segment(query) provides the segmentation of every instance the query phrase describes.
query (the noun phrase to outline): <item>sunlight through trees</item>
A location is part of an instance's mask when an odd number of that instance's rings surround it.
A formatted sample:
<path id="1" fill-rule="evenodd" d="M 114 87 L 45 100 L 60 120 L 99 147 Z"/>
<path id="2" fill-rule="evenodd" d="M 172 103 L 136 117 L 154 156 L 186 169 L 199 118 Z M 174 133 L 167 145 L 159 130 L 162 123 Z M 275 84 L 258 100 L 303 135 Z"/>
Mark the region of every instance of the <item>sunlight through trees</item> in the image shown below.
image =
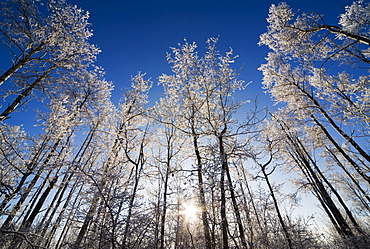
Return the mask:
<path id="1" fill-rule="evenodd" d="M 219 38 L 208 38 L 204 49 L 196 43 L 185 40 L 166 55 L 171 71 L 154 78 L 140 72 L 131 78 L 131 85 L 122 91 L 120 103 L 112 102 L 113 84 L 105 79 L 105 71 L 96 65 L 99 49 L 90 43 L 89 13 L 64 1 L 3 0 L 1 4 L 0 38 L 11 55 L 11 67 L 2 69 L 0 77 L 1 95 L 5 102 L 0 110 L 0 248 L 122 248 L 177 248 L 246 248 L 250 249 L 287 248 L 368 248 L 370 241 L 370 180 L 369 127 L 370 3 L 358 1 L 344 8 L 337 25 L 326 23 L 323 15 L 318 13 L 298 13 L 285 3 L 270 6 L 267 31 L 261 35 L 259 43 L 270 50 L 263 65 L 259 69 L 263 76 L 261 84 L 277 106 L 261 108 L 255 96 L 250 96 L 249 87 L 240 77 L 241 69 L 234 64 L 238 57 L 231 48 L 224 53 L 217 49 Z M 20 125 L 12 125 L 9 119 L 27 109 L 26 102 L 38 104 L 34 124 L 39 128 L 35 133 Z M 306 196 L 316 201 L 320 214 L 308 216 L 300 205 Z M 157 102 L 150 102 L 152 88 L 164 90 Z M 314 224 L 320 218 L 320 227 Z"/>
<path id="2" fill-rule="evenodd" d="M 179 214 L 183 216 L 187 222 L 191 223 L 196 221 L 198 217 L 200 211 L 201 211 L 200 207 L 197 206 L 192 202 L 181 205 L 183 206 L 183 210 L 180 210 Z"/>

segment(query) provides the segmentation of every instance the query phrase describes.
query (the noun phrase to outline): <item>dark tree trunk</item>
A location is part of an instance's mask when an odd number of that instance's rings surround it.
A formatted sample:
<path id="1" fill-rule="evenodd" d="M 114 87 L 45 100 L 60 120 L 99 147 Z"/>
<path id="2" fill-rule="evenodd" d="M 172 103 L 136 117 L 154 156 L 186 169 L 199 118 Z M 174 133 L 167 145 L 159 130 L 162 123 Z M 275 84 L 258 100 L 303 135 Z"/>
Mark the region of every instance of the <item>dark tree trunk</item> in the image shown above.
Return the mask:
<path id="1" fill-rule="evenodd" d="M 55 64 L 52 66 L 47 70 L 40 76 L 31 84 L 23 91 L 19 94 L 17 98 L 0 114 L 0 123 L 6 119 L 8 118 L 9 114 L 12 114 L 10 113 L 14 112 L 18 105 L 22 103 L 23 99 L 30 95 L 32 90 L 36 88 L 53 70 L 57 68 L 57 65 Z"/>
<path id="2" fill-rule="evenodd" d="M 211 239 L 209 228 L 209 224 L 207 214 L 207 206 L 205 196 L 203 177 L 203 170 L 201 157 L 198 145 L 198 141 L 197 136 L 194 129 L 193 130 L 193 144 L 195 152 L 197 164 L 198 187 L 199 192 L 200 204 L 202 209 L 201 213 L 203 226 L 203 231 L 205 239 L 206 247 L 208 249 L 213 249 L 213 245 Z"/>

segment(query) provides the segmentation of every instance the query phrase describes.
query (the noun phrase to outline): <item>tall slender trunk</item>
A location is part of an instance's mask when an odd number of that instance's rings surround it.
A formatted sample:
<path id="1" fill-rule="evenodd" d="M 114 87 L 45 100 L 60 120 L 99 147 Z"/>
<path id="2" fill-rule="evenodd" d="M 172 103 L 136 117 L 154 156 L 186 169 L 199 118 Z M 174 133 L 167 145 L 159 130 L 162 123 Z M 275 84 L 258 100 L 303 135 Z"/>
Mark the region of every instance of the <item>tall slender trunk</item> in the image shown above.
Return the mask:
<path id="1" fill-rule="evenodd" d="M 239 232 L 242 242 L 243 246 L 247 247 L 245 240 L 243 228 L 241 224 L 241 220 L 239 211 L 237 207 L 236 201 L 233 190 L 232 181 L 228 167 L 227 157 L 224 146 L 223 135 L 226 131 L 226 126 L 225 128 L 218 138 L 219 147 L 219 151 L 221 159 L 221 175 L 220 179 L 221 209 L 221 214 L 222 236 L 222 240 L 223 248 L 225 249 L 229 248 L 228 241 L 228 224 L 226 212 L 226 207 L 225 174 L 227 175 L 229 186 L 229 190 L 233 198 L 232 199 L 233 205 L 235 210 L 234 210 L 238 220 L 237 221 Z"/>
<path id="2" fill-rule="evenodd" d="M 291 143 L 292 148 L 295 152 L 296 156 L 294 157 L 298 164 L 304 168 L 307 172 L 309 176 L 313 179 L 312 183 L 314 184 L 318 191 L 317 192 L 321 198 L 320 198 L 331 213 L 335 220 L 338 229 L 338 233 L 344 238 L 353 237 L 354 235 L 351 229 L 342 215 L 335 203 L 330 196 L 322 182 L 319 178 L 316 173 L 311 166 L 310 162 L 307 158 L 305 154 L 300 147 L 289 134 L 286 133 L 288 139 Z"/>
<path id="3" fill-rule="evenodd" d="M 106 161 L 103 166 L 103 176 L 98 182 L 98 192 L 95 193 L 91 204 L 82 226 L 74 243 L 72 248 L 76 248 L 80 247 L 80 245 L 88 230 L 88 228 L 96 213 L 96 210 L 101 197 L 104 193 L 104 189 L 107 183 L 105 177 L 111 169 L 112 164 L 119 154 L 120 148 L 122 142 L 120 137 L 124 131 L 124 127 L 130 119 L 134 117 L 132 114 L 133 109 L 137 99 L 133 99 L 131 104 L 128 109 L 124 114 L 119 124 L 118 129 L 115 135 L 114 141 L 109 151 Z M 125 118 L 130 117 L 127 119 Z"/>
<path id="4" fill-rule="evenodd" d="M 33 222 L 40 211 L 42 206 L 44 203 L 48 195 L 53 188 L 55 183 L 57 182 L 58 177 L 56 176 L 50 181 L 49 185 L 43 193 L 39 199 L 31 214 L 30 215 L 27 220 L 23 221 L 23 222 L 20 227 L 19 230 L 20 233 L 25 232 L 27 232 L 30 228 Z M 10 246 L 10 248 L 20 248 L 23 241 L 17 238 L 18 239 L 13 240 Z"/>
<path id="5" fill-rule="evenodd" d="M 244 229 L 238 204 L 236 198 L 233 183 L 232 185 L 232 180 L 230 172 L 229 165 L 227 158 L 227 155 L 224 150 L 224 146 L 223 146 L 219 149 L 223 148 L 220 152 L 224 154 L 223 158 L 225 159 L 226 173 L 229 189 L 230 194 L 236 218 L 236 222 L 238 226 L 239 234 L 241 242 L 242 245 L 244 249 L 247 249 L 248 247 L 245 236 Z M 219 142 L 223 142 L 222 138 Z"/>
<path id="6" fill-rule="evenodd" d="M 164 245 L 165 235 L 165 224 L 166 220 L 167 202 L 167 195 L 168 183 L 170 171 L 170 167 L 171 159 L 169 153 L 169 147 L 167 150 L 167 158 L 166 167 L 165 180 L 163 188 L 164 188 L 163 193 L 163 209 L 161 219 L 160 242 L 160 247 L 161 249 L 165 249 Z"/>
<path id="7" fill-rule="evenodd" d="M 124 235 L 122 243 L 122 249 L 124 249 L 128 248 L 127 245 L 127 241 L 128 241 L 131 224 L 132 213 L 134 206 L 138 189 L 139 183 L 141 176 L 142 171 L 145 163 L 144 152 L 144 145 L 147 132 L 148 131 L 146 129 L 141 140 L 141 141 L 139 154 L 137 160 L 135 161 L 129 156 L 128 149 L 125 150 L 126 156 L 130 162 L 134 165 L 135 172 L 134 177 L 134 184 L 132 192 L 130 199 L 128 213 L 124 230 Z"/>
<path id="8" fill-rule="evenodd" d="M 33 60 L 32 56 L 37 53 L 41 51 L 46 42 L 41 42 L 39 45 L 34 48 L 30 49 L 29 51 L 22 59 L 18 60 L 16 64 L 15 64 L 11 67 L 4 73 L 0 76 L 0 85 L 1 85 L 16 72 L 25 65 L 32 60 Z"/>
<path id="9" fill-rule="evenodd" d="M 270 164 L 271 160 L 270 161 L 263 165 L 260 165 L 260 167 L 269 190 L 272 198 L 273 200 L 274 206 L 277 213 L 280 224 L 282 227 L 284 234 L 286 240 L 290 249 L 293 249 L 292 240 L 285 222 L 280 211 L 280 210 L 277 199 L 276 200 L 275 192 L 270 182 L 268 175 L 266 171 L 266 167 Z"/>
<path id="10" fill-rule="evenodd" d="M 48 220 L 45 222 L 47 216 L 46 214 L 44 218 L 40 223 L 40 227 L 44 226 L 41 233 L 41 237 L 44 237 L 47 231 L 58 208 L 63 201 L 64 194 L 67 190 L 72 179 L 75 175 L 75 172 L 78 168 L 91 142 L 95 132 L 100 122 L 97 122 L 95 126 L 91 129 L 89 133 L 86 137 L 78 152 L 76 154 L 72 162 L 71 171 L 63 177 L 61 186 L 59 188 L 52 202 L 57 201 Z M 67 207 L 78 182 L 77 178 L 75 182 L 74 182 L 62 208 L 61 209 L 59 215 L 54 223 L 50 233 L 48 237 L 53 237 L 55 233 L 57 228 L 62 220 L 62 217 Z M 88 159 L 82 166 L 83 171 L 89 161 Z M 44 244 L 49 246 L 49 240 Z M 47 210 L 50 211 L 51 207 Z M 87 158 L 91 159 L 91 156 Z M 81 183 L 81 188 L 83 185 Z"/>
<path id="11" fill-rule="evenodd" d="M 245 207 L 242 207 L 242 210 L 245 210 L 245 212 L 248 228 L 250 234 L 249 238 L 249 242 L 250 248 L 253 248 L 254 240 L 254 229 L 252 225 L 252 221 L 250 213 L 249 208 L 247 208 L 248 202 L 246 196 L 247 198 L 245 191 L 244 192 L 243 182 L 245 182 L 245 184 L 249 189 L 248 184 L 248 182 L 246 178 L 243 179 L 240 173 L 240 171 L 241 170 L 237 169 L 237 173 L 239 179 L 237 181 L 239 184 L 240 189 L 242 198 L 244 203 L 243 203 Z M 235 166 L 237 168 L 236 163 Z"/>
<path id="12" fill-rule="evenodd" d="M 103 194 L 104 194 L 104 189 L 106 185 L 106 180 L 108 179 L 104 179 L 104 177 L 101 177 L 98 182 L 96 187 L 99 189 L 95 192 L 88 211 L 86 215 L 83 223 L 80 229 L 76 239 L 74 243 L 73 244 L 72 248 L 79 248 L 85 236 L 88 231 L 90 224 L 94 218 L 96 213 L 96 210 Z M 110 165 L 110 161 L 112 160 L 112 156 L 108 157 L 107 162 L 104 164 L 103 175 L 104 176 L 108 173 Z"/>
<path id="13" fill-rule="evenodd" d="M 228 241 L 228 225 L 226 213 L 226 203 L 225 184 L 226 162 L 225 158 L 222 158 L 226 155 L 221 154 L 222 165 L 221 166 L 220 186 L 221 202 L 220 212 L 221 218 L 222 238 L 222 247 L 223 249 L 227 249 L 229 248 Z M 221 152 L 223 146 L 220 142 L 219 147 L 220 145 L 220 150 Z"/>
<path id="14" fill-rule="evenodd" d="M 366 175 L 363 171 L 353 159 L 347 154 L 335 140 L 330 134 L 326 128 L 318 121 L 314 115 L 311 115 L 312 120 L 313 119 L 317 126 L 319 126 L 329 140 L 334 146 L 341 154 L 353 167 L 364 180 L 367 181 L 368 184 L 370 184 L 370 177 Z"/>
<path id="15" fill-rule="evenodd" d="M 161 216 L 162 218 L 161 210 L 162 192 L 162 183 L 161 174 L 159 174 L 157 188 L 157 198 L 155 206 L 155 227 L 154 231 L 155 247 L 156 249 L 160 248 L 161 242 L 160 236 L 161 224 Z"/>
<path id="16" fill-rule="evenodd" d="M 22 224 L 20 228 L 20 231 L 27 230 L 30 228 L 33 222 L 40 211 L 50 192 L 53 188 L 55 184 L 58 180 L 58 175 L 54 176 L 52 180 L 50 181 L 48 186 L 39 199 L 31 214 L 29 216 Z"/>
<path id="17" fill-rule="evenodd" d="M 133 188 L 129 203 L 129 205 L 127 217 L 125 224 L 123 241 L 122 242 L 122 249 L 124 249 L 131 248 L 126 244 L 128 243 L 129 233 L 130 231 L 132 214 L 136 197 L 141 173 L 143 165 L 143 162 L 141 162 L 137 165 L 135 165 L 134 185 Z"/>
<path id="18" fill-rule="evenodd" d="M 80 248 L 80 246 L 87 232 L 91 222 L 93 219 L 94 218 L 96 209 L 100 200 L 100 197 L 101 193 L 95 193 L 95 194 L 88 211 L 83 223 L 80 229 L 76 239 L 72 247 L 73 248 Z"/>
<path id="19" fill-rule="evenodd" d="M 62 208 L 60 211 L 58 216 L 48 236 L 48 238 L 45 244 L 45 248 L 49 248 L 52 242 L 58 228 L 63 219 L 64 214 L 69 204 L 72 208 L 68 217 L 67 221 L 62 229 L 56 242 L 55 248 L 59 248 L 59 246 L 64 240 L 70 225 L 72 221 L 73 222 L 75 214 L 72 210 L 76 210 L 78 205 L 76 205 L 79 199 L 78 197 L 82 191 L 82 190 L 84 186 L 85 185 L 81 184 L 78 186 L 79 182 L 76 180 L 71 188 L 69 192 Z M 72 198 L 75 191 L 78 187 L 80 187 L 79 188 L 73 201 L 71 205 L 70 205 L 70 201 Z"/>
<path id="20" fill-rule="evenodd" d="M 37 166 L 43 151 L 46 145 L 49 140 L 50 139 L 48 135 L 43 139 L 43 140 L 34 156 L 33 156 L 31 161 L 27 166 L 26 171 L 27 172 L 23 173 L 22 177 L 18 183 L 17 186 L 13 192 L 5 197 L 0 205 L 0 215 L 1 217 L 3 211 L 6 206 L 21 190 L 25 184 L 27 179 L 33 172 Z"/>
<path id="21" fill-rule="evenodd" d="M 58 139 L 54 144 L 54 145 L 52 149 L 43 163 L 37 173 L 31 181 L 28 186 L 23 193 L 22 193 L 20 198 L 13 208 L 11 212 L 3 224 L 1 228 L 6 230 L 9 226 L 13 220 L 17 213 L 21 208 L 24 202 L 34 187 L 36 183 L 41 176 L 45 168 L 54 155 L 54 154 L 58 147 L 62 139 Z"/>
<path id="22" fill-rule="evenodd" d="M 8 118 L 9 114 L 11 114 L 13 112 L 14 112 L 18 105 L 22 103 L 23 99 L 27 97 L 31 92 L 34 89 L 49 75 L 52 71 L 58 67 L 55 63 L 54 65 L 53 65 L 49 68 L 31 84 L 23 91 L 22 91 L 14 101 L 0 114 L 0 123 L 6 119 Z"/>
<path id="23" fill-rule="evenodd" d="M 203 177 L 203 170 L 201 157 L 198 145 L 198 139 L 193 126 L 192 130 L 193 136 L 193 144 L 195 152 L 197 164 L 198 187 L 200 202 L 201 207 L 202 211 L 201 212 L 203 227 L 203 231 L 205 239 L 206 247 L 208 249 L 213 249 L 213 246 L 210 235 L 208 218 L 207 211 L 207 206 L 205 196 Z"/>
<path id="24" fill-rule="evenodd" d="M 310 183 L 312 187 L 312 190 L 315 196 L 318 200 L 322 206 L 333 225 L 336 230 L 341 237 L 345 238 L 352 237 L 353 234 L 348 225 L 328 193 L 327 192 L 324 185 L 323 185 L 314 172 L 310 169 L 310 165 L 306 159 L 300 157 L 299 155 L 297 156 L 292 155 L 292 156 Z"/>
<path id="25" fill-rule="evenodd" d="M 53 171 L 53 169 L 50 169 L 44 178 L 44 179 L 41 184 L 40 183 L 38 187 L 34 194 L 30 197 L 30 200 L 28 204 L 27 205 L 27 209 L 24 209 L 22 213 L 20 214 L 18 219 L 15 223 L 18 223 L 22 216 L 22 224 L 26 221 L 32 212 L 34 208 L 39 200 L 39 198 L 42 194 L 44 192 L 42 192 L 45 186 L 50 184 L 49 178 L 50 178 Z"/>
<path id="26" fill-rule="evenodd" d="M 305 154 L 307 158 L 311 163 L 316 171 L 318 175 L 325 183 L 334 194 L 341 205 L 344 209 L 347 215 L 356 229 L 360 234 L 364 234 L 362 230 L 353 216 L 351 211 L 348 208 L 339 194 L 333 186 L 323 174 L 317 164 L 309 154 L 299 139 L 297 137 L 297 141 L 299 144 L 303 153 Z"/>
<path id="27" fill-rule="evenodd" d="M 51 223 L 53 219 L 55 214 L 63 200 L 64 194 L 67 189 L 68 188 L 72 178 L 74 175 L 74 173 L 65 174 L 62 180 L 61 181 L 60 185 L 51 202 L 49 207 L 46 212 L 43 218 L 39 223 L 38 225 L 39 229 L 42 229 L 41 236 L 42 237 L 44 236 Z"/>
<path id="28" fill-rule="evenodd" d="M 320 200 L 321 199 L 331 213 L 332 217 L 336 219 L 334 224 L 337 223 L 336 227 L 339 234 L 344 238 L 349 238 L 354 236 L 353 232 L 328 192 L 327 192 L 326 188 L 313 168 L 311 164 L 315 162 L 311 157 L 300 140 L 297 136 L 288 132 L 286 128 L 286 124 L 282 120 L 276 119 L 279 123 L 280 126 L 286 137 L 287 141 L 290 145 L 292 152 L 290 154 L 300 167 L 302 171 L 306 171 L 305 175 L 309 175 L 312 180 L 312 184 L 318 189 L 317 193 L 321 196 Z M 321 175 L 322 179 L 325 176 Z"/>
<path id="29" fill-rule="evenodd" d="M 352 137 L 345 133 L 335 122 L 314 97 L 308 92 L 298 85 L 296 85 L 299 90 L 309 98 L 312 102 L 315 108 L 317 108 L 320 112 L 326 119 L 333 128 L 350 144 L 358 151 L 360 155 L 364 157 L 369 163 L 370 161 L 370 155 L 363 150 L 356 142 L 356 141 L 352 139 Z"/>
<path id="30" fill-rule="evenodd" d="M 23 176 L 22 177 L 18 183 L 17 188 L 10 194 L 5 196 L 5 197 L 0 205 L 0 216 L 4 215 L 3 214 L 3 211 L 6 207 L 9 202 L 20 192 L 27 179 L 32 173 L 32 171 L 28 170 L 27 171 L 27 172 L 23 174 Z"/>
<path id="31" fill-rule="evenodd" d="M 370 197 L 366 192 L 360 185 L 357 179 L 355 179 L 353 175 L 347 170 L 340 160 L 331 149 L 326 146 L 326 149 L 337 164 L 346 174 L 351 180 L 352 182 L 360 192 L 361 192 L 362 196 L 361 198 L 365 198 L 370 205 Z M 367 206 L 367 208 L 370 212 L 370 206 Z"/>

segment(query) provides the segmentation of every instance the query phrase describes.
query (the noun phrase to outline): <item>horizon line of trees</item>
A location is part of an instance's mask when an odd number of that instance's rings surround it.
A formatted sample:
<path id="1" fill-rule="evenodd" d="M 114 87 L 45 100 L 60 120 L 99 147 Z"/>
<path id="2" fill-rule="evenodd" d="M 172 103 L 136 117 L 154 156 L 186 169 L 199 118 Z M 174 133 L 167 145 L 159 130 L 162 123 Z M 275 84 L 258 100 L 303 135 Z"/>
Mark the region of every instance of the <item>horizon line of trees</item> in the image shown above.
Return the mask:
<path id="1" fill-rule="evenodd" d="M 155 105 L 149 106 L 149 93 L 153 83 L 141 72 L 132 78 L 130 87 L 123 92 L 121 101 L 117 105 L 111 102 L 112 83 L 104 79 L 104 70 L 94 64 L 100 50 L 88 42 L 93 33 L 89 30 L 88 13 L 62 0 L 37 1 L 27 0 L 5 0 L 1 2 L 0 35 L 2 41 L 9 49 L 13 64 L 0 75 L 1 95 L 5 102 L 0 111 L 0 248 L 205 248 L 209 249 L 224 248 L 368 248 L 370 243 L 370 183 L 369 124 L 370 99 L 369 84 L 370 42 L 370 3 L 358 1 L 346 7 L 337 26 L 326 23 L 322 15 L 315 13 L 297 14 L 285 3 L 270 6 L 267 31 L 260 36 L 260 44 L 270 47 L 265 63 L 259 69 L 263 75 L 263 87 L 277 105 L 272 111 L 260 108 L 252 95 L 238 102 L 235 93 L 249 88 L 239 77 L 241 70 L 232 68 L 236 57 L 231 49 L 223 54 L 217 50 L 218 38 L 208 38 L 205 54 L 199 55 L 196 43 L 187 42 L 172 49 L 167 58 L 173 73 L 158 76 L 158 84 L 165 92 Z M 39 134 L 30 134 L 21 126 L 9 124 L 7 120 L 30 101 L 38 101 L 42 107 L 37 114 L 37 125 L 42 127 Z M 327 220 L 321 231 L 311 225 L 311 218 L 292 216 L 293 211 L 300 208 L 300 195 L 314 197 Z M 182 213 L 190 200 L 197 208 L 196 218 L 190 220 Z M 274 182 L 277 177 L 286 177 L 290 191 L 283 190 L 284 185 Z"/>

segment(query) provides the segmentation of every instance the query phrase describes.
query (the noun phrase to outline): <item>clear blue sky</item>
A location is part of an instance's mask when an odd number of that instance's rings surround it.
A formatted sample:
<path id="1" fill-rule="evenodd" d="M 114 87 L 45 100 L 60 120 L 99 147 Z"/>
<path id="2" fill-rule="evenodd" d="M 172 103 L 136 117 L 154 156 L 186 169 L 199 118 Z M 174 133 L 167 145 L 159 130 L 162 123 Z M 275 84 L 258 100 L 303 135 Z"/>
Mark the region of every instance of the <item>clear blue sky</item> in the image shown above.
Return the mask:
<path id="1" fill-rule="evenodd" d="M 268 11 L 271 4 L 278 4 L 280 1 L 263 0 L 114 0 L 66 0 L 70 3 L 90 12 L 90 20 L 94 35 L 90 41 L 103 49 L 96 63 L 106 69 L 106 79 L 115 83 L 115 90 L 113 96 L 116 103 L 122 93 L 122 89 L 129 86 L 131 76 L 139 71 L 147 73 L 156 86 L 158 77 L 163 73 L 170 73 L 170 66 L 166 60 L 166 52 L 171 52 L 170 47 L 176 46 L 186 38 L 190 42 L 195 41 L 203 52 L 207 38 L 220 36 L 219 49 L 223 54 L 232 47 L 235 54 L 239 55 L 235 65 L 238 68 L 244 65 L 244 70 L 239 78 L 247 82 L 253 81 L 247 91 L 249 99 L 258 94 L 261 98 L 260 106 L 269 105 L 268 96 L 264 96 L 261 86 L 261 74 L 257 69 L 263 61 L 268 51 L 267 47 L 258 47 L 259 36 L 266 31 Z M 301 12 L 310 12 L 314 11 L 323 14 L 328 24 L 337 24 L 339 14 L 344 13 L 344 7 L 351 4 L 353 0 L 291 0 L 286 2 L 295 10 Z M 18 112 L 12 114 L 11 123 L 18 124 L 25 123 L 24 114 Z M 32 100 L 26 114 L 34 114 L 33 110 L 38 107 L 31 105 L 37 101 Z M 154 101 L 158 96 L 158 87 L 155 87 L 152 92 Z M 5 63 L 1 60 L 8 59 L 8 56 L 0 56 L 0 65 Z M 4 51 L 4 45 L 0 51 Z M 9 66 L 9 60 L 5 64 Z M 4 71 L 8 68 L 0 68 Z"/>
<path id="2" fill-rule="evenodd" d="M 104 67 L 107 73 L 106 78 L 114 82 L 116 91 L 113 97 L 118 98 L 123 87 L 128 86 L 131 75 L 135 75 L 137 71 L 147 72 L 147 76 L 152 78 L 155 84 L 157 77 L 163 73 L 170 73 L 170 67 L 166 60 L 166 52 L 170 52 L 169 47 L 177 46 L 177 42 L 182 44 L 185 37 L 189 42 L 195 41 L 200 49 L 204 49 L 206 38 L 220 36 L 219 47 L 220 52 L 226 52 L 229 47 L 233 48 L 235 54 L 239 55 L 236 66 L 246 65 L 240 79 L 253 82 L 250 88 L 251 98 L 256 94 L 263 95 L 260 88 L 261 74 L 257 69 L 263 61 L 268 51 L 266 47 L 257 46 L 260 34 L 266 31 L 268 10 L 272 3 L 277 5 L 280 1 L 264 0 L 125 0 L 69 0 L 70 3 L 75 4 L 90 12 L 92 27 L 95 33 L 91 43 L 97 44 L 102 50 L 97 64 Z M 292 0 L 287 2 L 295 11 L 306 12 L 315 11 L 323 15 L 329 24 L 338 24 L 338 15 L 344 12 L 344 7 L 351 4 L 353 0 Z"/>
<path id="3" fill-rule="evenodd" d="M 236 68 L 244 64 L 244 70 L 239 77 L 247 82 L 253 81 L 246 91 L 245 98 L 254 98 L 257 93 L 260 97 L 260 106 L 270 105 L 269 96 L 265 96 L 261 88 L 262 75 L 257 69 L 264 61 L 268 49 L 257 45 L 260 35 L 266 31 L 268 11 L 271 4 L 278 4 L 280 1 L 266 0 L 127 0 L 66 0 L 90 12 L 90 20 L 94 33 L 91 42 L 99 46 L 103 51 L 98 58 L 97 64 L 105 68 L 107 80 L 113 81 L 115 88 L 113 96 L 115 104 L 121 95 L 122 89 L 129 86 L 131 75 L 135 75 L 139 71 L 146 72 L 148 77 L 151 77 L 156 87 L 157 77 L 164 73 L 171 73 L 170 66 L 166 60 L 166 52 L 170 52 L 170 47 L 176 46 L 186 38 L 190 42 L 195 41 L 204 52 L 206 38 L 219 36 L 219 50 L 223 53 L 231 47 L 239 57 L 236 61 Z M 344 13 L 344 7 L 351 4 L 353 0 L 288 0 L 287 2 L 295 11 L 304 12 L 317 12 L 324 15 L 327 24 L 337 24 L 339 14 Z M 34 114 L 33 110 L 37 107 L 37 102 L 32 100 L 26 113 L 17 112 L 12 114 L 12 118 L 6 121 L 15 124 L 24 124 L 28 132 L 32 125 L 33 120 L 29 116 Z M 10 58 L 8 56 L 0 56 L 0 66 L 4 64 L 2 60 Z M 154 88 L 152 99 L 158 97 L 158 92 Z M 315 202 L 311 202 L 311 206 L 305 205 L 309 210 Z M 9 60 L 5 64 L 9 65 Z"/>

